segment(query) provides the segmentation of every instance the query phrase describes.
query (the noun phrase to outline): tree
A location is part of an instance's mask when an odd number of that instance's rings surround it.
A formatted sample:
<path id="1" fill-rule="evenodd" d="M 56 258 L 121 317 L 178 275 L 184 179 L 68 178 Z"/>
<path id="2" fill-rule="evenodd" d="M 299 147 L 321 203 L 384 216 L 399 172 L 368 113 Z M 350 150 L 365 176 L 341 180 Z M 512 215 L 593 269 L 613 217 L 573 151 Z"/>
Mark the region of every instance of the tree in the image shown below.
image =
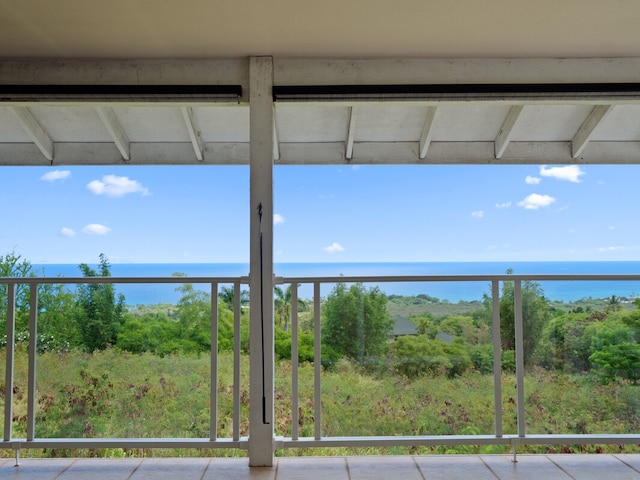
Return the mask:
<path id="1" fill-rule="evenodd" d="M 26 260 L 22 260 L 20 255 L 16 255 L 13 251 L 3 256 L 0 254 L 0 277 L 14 277 L 25 278 L 35 276 L 30 262 Z M 15 291 L 15 315 L 16 333 L 28 329 L 29 303 L 29 287 L 25 284 L 17 284 Z M 6 331 L 7 311 L 7 284 L 0 284 L 0 326 L 2 334 Z"/>
<path id="2" fill-rule="evenodd" d="M 207 292 L 195 288 L 193 284 L 185 283 L 175 289 L 182 294 L 177 304 L 178 320 L 178 336 L 180 340 L 180 349 L 185 352 L 198 352 L 211 351 L 211 295 Z M 233 349 L 234 327 L 234 318 L 233 311 L 227 307 L 227 301 L 223 300 L 217 304 L 218 318 L 218 351 Z M 233 306 L 233 291 L 231 288 L 231 304 Z"/>
<path id="3" fill-rule="evenodd" d="M 288 323 L 291 316 L 292 289 L 292 285 L 288 285 L 285 290 L 278 286 L 274 287 L 274 291 L 275 297 L 274 302 L 275 312 L 278 316 L 283 327 L 283 331 L 288 331 Z M 300 299 L 298 301 L 298 305 L 305 307 L 305 302 Z"/>
<path id="4" fill-rule="evenodd" d="M 612 295 L 611 297 L 607 299 L 606 312 L 616 312 L 622 310 L 623 306 L 622 306 L 620 297 L 615 296 L 617 295 Z"/>
<path id="5" fill-rule="evenodd" d="M 179 335 L 183 342 L 190 342 L 191 347 L 185 349 L 188 351 L 206 351 L 211 349 L 211 298 L 210 294 L 201 290 L 194 288 L 193 284 L 185 283 L 175 289 L 182 295 L 178 303 L 178 313 Z"/>
<path id="6" fill-rule="evenodd" d="M 234 309 L 234 286 L 222 286 L 218 295 L 219 300 L 230 310 L 233 311 Z M 240 302 L 241 306 L 245 306 L 249 304 L 249 292 L 246 290 L 242 290 L 240 296 Z"/>
<path id="7" fill-rule="evenodd" d="M 83 348 L 90 353 L 96 350 L 102 350 L 116 343 L 118 330 L 124 319 L 124 296 L 120 295 L 116 298 L 114 285 L 106 283 L 79 284 L 77 291 L 77 298 L 76 302 L 78 309 L 76 313 L 76 319 Z M 104 254 L 100 254 L 98 273 L 86 264 L 80 264 L 79 267 L 84 277 L 110 277 L 110 265 L 107 258 Z"/>
<path id="8" fill-rule="evenodd" d="M 604 382 L 612 381 L 616 377 L 620 377 L 632 381 L 635 386 L 640 378 L 640 346 L 629 342 L 624 342 L 618 344 L 610 345 L 606 345 L 601 349 L 597 351 L 590 356 L 591 361 L 600 372 L 601 377 Z"/>
<path id="9" fill-rule="evenodd" d="M 362 284 L 358 283 L 348 287 L 343 283 L 338 283 L 329 295 L 323 305 L 323 313 L 324 321 L 322 331 L 323 343 L 332 349 L 341 356 L 356 359 L 381 354 L 385 350 L 389 336 L 393 328 L 393 321 L 388 314 L 386 306 L 387 296 L 377 287 L 367 290 Z"/>
<path id="10" fill-rule="evenodd" d="M 523 352 L 525 364 L 531 362 L 544 327 L 551 317 L 550 308 L 541 286 L 537 283 L 529 281 L 524 281 L 521 288 L 522 298 L 523 330 L 524 335 Z M 500 301 L 501 342 L 504 350 L 515 350 L 515 312 L 514 308 L 515 290 L 514 282 L 504 281 Z M 492 306 L 491 298 L 485 294 L 484 299 L 485 309 L 490 316 Z M 511 274 L 512 270 L 507 270 L 507 274 Z"/>

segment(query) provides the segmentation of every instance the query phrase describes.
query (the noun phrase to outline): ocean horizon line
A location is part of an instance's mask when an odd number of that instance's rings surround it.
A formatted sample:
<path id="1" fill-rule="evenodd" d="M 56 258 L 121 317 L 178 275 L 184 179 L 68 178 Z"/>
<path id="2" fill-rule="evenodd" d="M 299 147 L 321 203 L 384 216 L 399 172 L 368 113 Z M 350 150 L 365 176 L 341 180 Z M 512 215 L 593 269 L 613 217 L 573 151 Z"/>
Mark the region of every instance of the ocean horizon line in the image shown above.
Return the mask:
<path id="1" fill-rule="evenodd" d="M 640 261 L 626 261 L 517 262 L 511 261 L 489 262 L 443 262 L 276 262 L 273 267 L 277 276 L 290 277 L 387 276 L 399 276 L 494 275 L 505 274 L 507 269 L 512 269 L 514 274 L 640 274 Z M 241 277 L 249 274 L 249 263 L 226 262 L 219 263 L 111 263 L 111 276 L 116 277 L 168 277 L 175 273 L 181 273 L 187 277 Z M 482 300 L 484 294 L 491 292 L 486 281 L 458 281 L 454 282 L 418 282 L 376 283 L 386 295 L 414 296 L 424 294 L 451 302 Z M 553 281 L 540 282 L 546 298 L 559 301 L 574 301 L 585 298 L 608 298 L 614 295 L 619 297 L 634 298 L 640 296 L 640 282 L 630 281 Z M 126 302 L 131 305 L 142 304 L 175 303 L 179 300 L 179 293 L 175 291 L 175 285 L 165 284 L 144 285 L 136 284 L 119 284 L 116 291 L 125 295 Z M 31 264 L 35 269 L 43 269 L 44 276 L 78 277 L 80 272 L 75 264 Z M 309 283 L 301 286 L 299 292 L 300 298 L 313 298 L 313 285 Z M 327 296 L 335 285 L 324 283 L 321 287 L 321 296 Z"/>

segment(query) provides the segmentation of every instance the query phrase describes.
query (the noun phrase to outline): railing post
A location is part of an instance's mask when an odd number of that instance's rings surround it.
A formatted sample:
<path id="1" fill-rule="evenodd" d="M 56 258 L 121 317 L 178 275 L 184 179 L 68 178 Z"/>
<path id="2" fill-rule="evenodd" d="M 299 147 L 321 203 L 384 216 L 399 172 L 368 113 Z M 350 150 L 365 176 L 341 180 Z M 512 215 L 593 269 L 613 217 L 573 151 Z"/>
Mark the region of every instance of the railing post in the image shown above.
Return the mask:
<path id="1" fill-rule="evenodd" d="M 239 441 L 240 437 L 241 405 L 241 315 L 241 282 L 234 282 L 234 321 L 233 366 L 233 428 L 232 437 L 234 441 Z"/>
<path id="2" fill-rule="evenodd" d="M 37 350 L 37 330 L 38 308 L 38 284 L 32 283 L 30 287 L 29 322 L 29 341 L 28 354 L 29 358 L 28 369 L 28 387 L 27 391 L 28 396 L 27 425 L 27 441 L 33 441 L 35 437 L 35 421 L 36 399 L 36 372 Z"/>
<path id="3" fill-rule="evenodd" d="M 250 419 L 249 462 L 250 466 L 272 466 L 274 453 L 273 404 L 274 381 L 273 296 L 273 101 L 272 93 L 273 83 L 273 58 L 264 56 L 249 58 L 250 90 L 249 94 L 250 128 L 250 350 Z"/>
<path id="4" fill-rule="evenodd" d="M 219 328 L 218 325 L 219 321 L 218 314 L 218 282 L 212 282 L 210 291 L 211 295 L 211 347 L 210 396 L 210 440 L 214 441 L 217 440 L 218 410 L 218 332 Z"/>
<path id="5" fill-rule="evenodd" d="M 320 283 L 315 281 L 314 286 L 314 374 L 314 432 L 315 440 L 321 440 L 322 434 L 322 416 L 321 375 L 322 371 L 321 360 L 321 318 L 320 311 L 321 305 L 320 298 Z"/>
<path id="6" fill-rule="evenodd" d="M 518 437 L 525 437 L 526 433 L 525 408 L 524 377 L 524 329 L 522 301 L 522 280 L 514 280 L 514 303 L 515 325 L 515 344 L 516 366 L 517 418 L 518 432 Z"/>
<path id="7" fill-rule="evenodd" d="M 299 366 L 299 349 L 298 342 L 299 334 L 298 330 L 299 326 L 298 319 L 298 283 L 291 283 L 291 354 L 292 376 L 292 410 L 291 408 L 292 422 L 291 438 L 296 441 L 299 437 L 299 403 L 298 399 L 299 387 L 299 374 L 298 370 Z"/>
<path id="8" fill-rule="evenodd" d="M 502 398 L 501 379 L 502 381 L 501 358 L 500 305 L 499 290 L 499 281 L 495 280 L 492 283 L 492 333 L 493 345 L 494 367 L 494 407 L 495 433 L 496 437 L 503 437 L 502 407 Z"/>
<path id="9" fill-rule="evenodd" d="M 16 287 L 15 283 L 7 283 L 7 310 L 6 329 L 7 343 L 5 351 L 6 353 L 5 391 L 4 424 L 4 441 L 8 442 L 12 440 L 13 397 L 14 375 L 15 351 L 15 295 Z"/>

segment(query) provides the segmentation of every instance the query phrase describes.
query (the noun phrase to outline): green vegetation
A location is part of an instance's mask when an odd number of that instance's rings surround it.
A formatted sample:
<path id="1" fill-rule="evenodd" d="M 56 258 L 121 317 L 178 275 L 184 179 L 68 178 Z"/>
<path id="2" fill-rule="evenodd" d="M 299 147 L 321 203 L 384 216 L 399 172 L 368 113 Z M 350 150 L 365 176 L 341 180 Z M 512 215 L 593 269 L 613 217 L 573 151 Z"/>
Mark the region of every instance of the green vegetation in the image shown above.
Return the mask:
<path id="1" fill-rule="evenodd" d="M 231 436 L 234 289 L 223 285 L 216 299 L 184 280 L 177 305 L 128 306 L 111 284 L 86 283 L 73 290 L 62 284 L 38 286 L 38 385 L 36 435 L 42 437 L 205 437 L 209 435 L 209 393 L 212 307 L 217 307 L 219 367 L 218 437 Z M 481 301 L 453 304 L 424 294 L 414 297 L 386 296 L 378 287 L 338 283 L 321 303 L 322 363 L 322 429 L 325 436 L 490 434 L 494 432 L 493 389 L 492 301 L 487 295 Z M 565 304 L 548 300 L 536 282 L 522 283 L 527 433 L 636 433 L 640 428 L 640 302 L 616 297 Z M 291 287 L 275 290 L 276 435 L 291 435 Z M 299 418 L 301 436 L 313 436 L 314 313 L 310 302 L 298 301 Z M 516 434 L 515 393 L 514 283 L 503 282 L 500 302 L 504 433 Z M 14 437 L 24 436 L 26 427 L 26 396 L 29 286 L 16 286 L 16 365 L 14 395 Z M 241 435 L 248 430 L 248 293 L 241 291 Z M 503 452 L 502 446 L 405 449 L 357 449 L 357 453 Z M 0 258 L 0 275 L 21 277 L 35 276 L 29 263 L 12 253 Z M 392 337 L 393 318 L 404 315 L 416 325 L 417 335 Z M 98 272 L 82 264 L 79 268 L 85 277 L 110 277 L 109 261 L 101 254 Z M 116 452 L 34 452 L 41 455 L 93 454 L 145 455 L 151 452 L 120 451 Z M 0 328 L 6 327 L 7 289 L 0 284 Z M 4 362 L 0 362 L 0 400 L 4 398 Z M 572 450 L 602 451 L 602 447 L 563 447 Z M 201 452 L 156 452 L 152 454 L 193 455 Z M 522 448 L 535 453 L 551 447 L 533 446 Z M 215 455 L 239 455 L 243 452 L 222 450 Z"/>
<path id="2" fill-rule="evenodd" d="M 338 283 L 324 302 L 323 306 L 324 322 L 322 326 L 322 342 L 338 356 L 353 359 L 359 359 L 379 355 L 385 351 L 388 339 L 393 327 L 393 323 L 386 309 L 386 296 L 376 287 L 368 290 L 361 284 L 355 284 L 348 287 L 342 283 Z"/>

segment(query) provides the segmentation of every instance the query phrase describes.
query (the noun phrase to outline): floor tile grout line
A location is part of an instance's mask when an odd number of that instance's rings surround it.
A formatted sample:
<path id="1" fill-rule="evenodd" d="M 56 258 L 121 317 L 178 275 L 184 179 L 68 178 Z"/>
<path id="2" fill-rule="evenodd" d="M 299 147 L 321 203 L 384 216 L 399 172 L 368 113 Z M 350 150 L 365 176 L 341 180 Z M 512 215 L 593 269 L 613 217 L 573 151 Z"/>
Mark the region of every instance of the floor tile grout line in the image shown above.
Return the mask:
<path id="1" fill-rule="evenodd" d="M 69 464 L 54 476 L 52 480 L 54 480 L 58 478 L 65 472 L 73 465 L 76 463 L 77 459 L 73 459 Z"/>
<path id="2" fill-rule="evenodd" d="M 483 464 L 489 471 L 497 480 L 500 480 L 500 478 L 494 470 L 487 464 L 482 455 L 478 455 L 478 456 L 480 460 Z"/>
<path id="3" fill-rule="evenodd" d="M 623 459 L 618 457 L 617 455 L 613 454 L 612 456 L 629 468 L 638 473 L 640 473 L 640 470 L 639 470 L 630 464 L 624 461 Z"/>
<path id="4" fill-rule="evenodd" d="M 351 480 L 351 476 L 350 469 L 347 457 L 343 457 L 344 462 L 348 480 Z"/>
<path id="5" fill-rule="evenodd" d="M 416 457 L 414 456 L 410 457 L 412 458 L 413 462 L 417 469 L 422 479 L 422 480 L 426 480 L 426 478 L 419 465 L 416 460 Z"/>
<path id="6" fill-rule="evenodd" d="M 564 468 L 557 463 L 550 457 L 548 455 L 544 455 L 545 459 L 546 458 L 552 463 L 559 469 L 563 472 L 570 478 L 574 480 L 579 480 L 564 469 Z"/>
<path id="7" fill-rule="evenodd" d="M 126 480 L 130 480 L 140 467 L 142 464 L 144 460 L 144 458 L 141 458 L 137 465 L 135 466 L 133 470 L 129 475 Z"/>
<path id="8" fill-rule="evenodd" d="M 212 459 L 213 458 L 209 458 L 209 459 L 201 475 L 199 480 L 203 480 L 210 466 Z"/>

